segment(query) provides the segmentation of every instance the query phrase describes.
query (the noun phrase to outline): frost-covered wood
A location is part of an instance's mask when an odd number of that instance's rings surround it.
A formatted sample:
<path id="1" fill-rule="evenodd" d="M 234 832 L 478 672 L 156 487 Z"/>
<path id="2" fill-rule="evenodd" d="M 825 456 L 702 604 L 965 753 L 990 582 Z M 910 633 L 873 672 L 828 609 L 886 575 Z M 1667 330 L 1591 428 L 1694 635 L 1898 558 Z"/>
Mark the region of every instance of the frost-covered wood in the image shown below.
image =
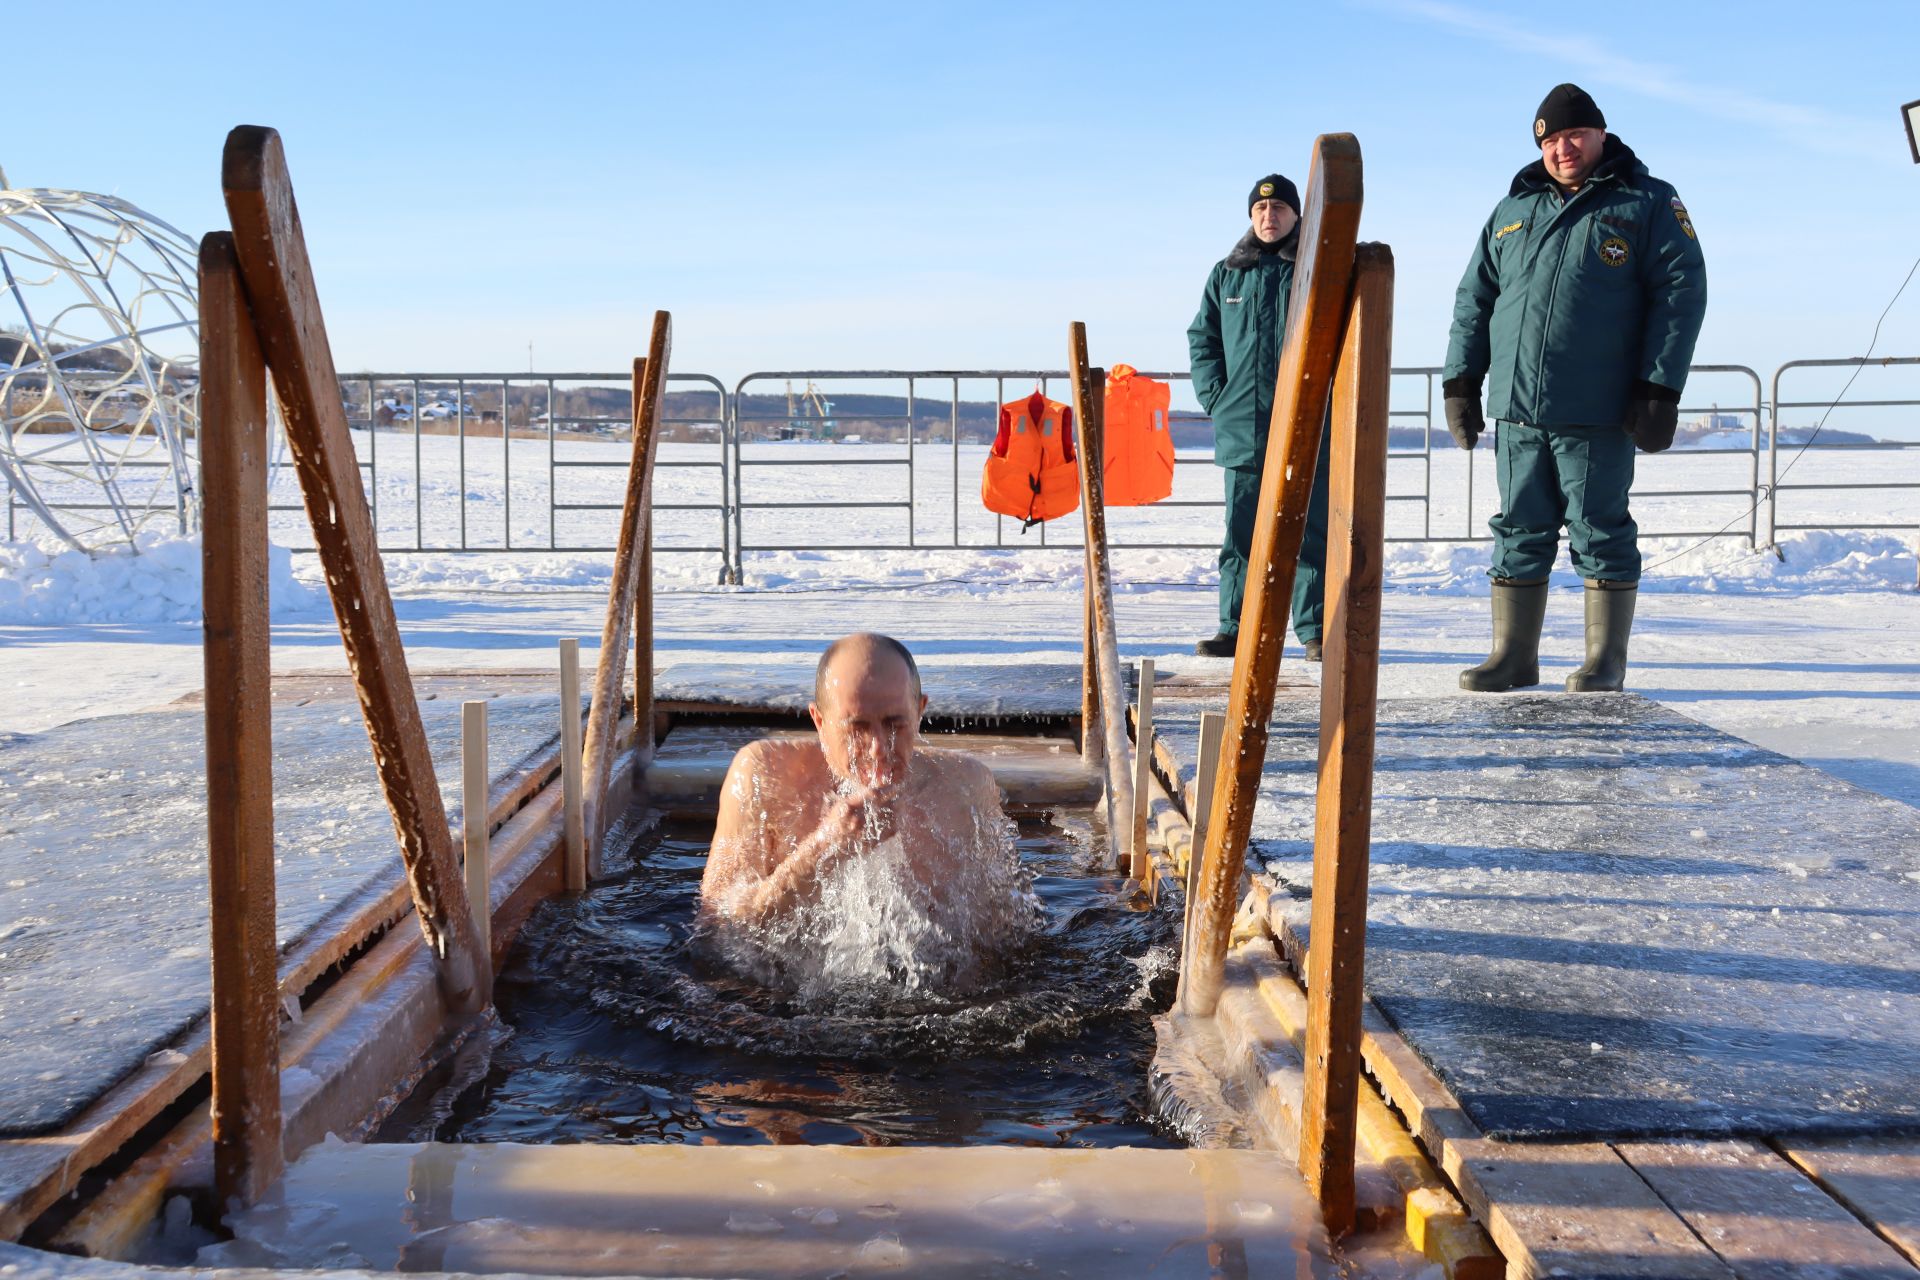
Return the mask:
<path id="1" fill-rule="evenodd" d="M 211 957 L 211 1113 L 216 1187 L 221 1203 L 253 1204 L 282 1171 L 273 793 L 269 583 L 267 373 L 244 298 L 231 234 L 217 231 L 203 238 L 200 257 L 201 461 L 207 820 Z"/>
<path id="2" fill-rule="evenodd" d="M 1387 246 L 1369 243 L 1356 252 L 1352 301 L 1333 394 L 1326 575 L 1326 618 L 1315 820 L 1313 917 L 1309 958 L 1301 1169 L 1336 1237 L 1353 1228 L 1355 1211 L 1354 1158 L 1358 1102 L 1371 807 L 1376 719 L 1389 410 L 1393 261 Z"/>
<path id="3" fill-rule="evenodd" d="M 283 420 L 320 559 L 355 679 L 367 728 L 398 838 L 420 927 L 439 965 L 448 1006 L 465 1013 L 485 1007 L 490 997 L 490 967 L 481 955 L 453 851 L 452 837 L 418 709 L 352 442 L 283 151 L 277 131 L 243 125 L 229 133 L 224 156 L 223 184 L 239 262 L 257 335 L 278 391 Z"/>
<path id="4" fill-rule="evenodd" d="M 1126 742 L 1125 698 L 1118 658 L 1103 492 L 1103 371 L 1090 365 L 1085 324 L 1075 321 L 1069 329 L 1069 364 L 1073 385 L 1076 444 L 1085 535 L 1086 593 L 1091 613 L 1091 630 L 1106 786 L 1105 815 L 1110 851 L 1115 866 L 1129 865 L 1128 844 L 1133 808 L 1133 793 Z"/>
<path id="5" fill-rule="evenodd" d="M 1252 822 L 1295 572 L 1349 294 L 1362 198 L 1360 146 L 1351 134 L 1334 134 L 1317 137 L 1301 219 L 1298 254 L 1252 549 L 1220 772 L 1216 782 L 1209 831 L 1196 888 L 1194 942 L 1181 978 L 1181 1006 L 1189 1015 L 1206 1016 L 1218 999 L 1232 919 L 1239 902 L 1245 848 Z"/>
<path id="6" fill-rule="evenodd" d="M 661 397 L 670 357 L 671 319 L 665 310 L 654 315 L 647 358 L 635 360 L 632 379 L 633 439 L 609 599 L 602 634 L 585 743 L 587 812 L 585 826 L 590 873 L 598 874 L 604 833 L 611 820 L 605 803 L 616 746 L 615 732 L 620 716 L 627 646 L 631 634 L 636 645 L 636 674 L 651 686 L 651 502 Z M 635 723 L 640 734 L 651 736 L 651 708 L 643 715 L 636 714 Z M 643 636 L 649 651 L 643 661 L 638 648 Z M 643 695 L 636 689 L 636 713 Z"/>

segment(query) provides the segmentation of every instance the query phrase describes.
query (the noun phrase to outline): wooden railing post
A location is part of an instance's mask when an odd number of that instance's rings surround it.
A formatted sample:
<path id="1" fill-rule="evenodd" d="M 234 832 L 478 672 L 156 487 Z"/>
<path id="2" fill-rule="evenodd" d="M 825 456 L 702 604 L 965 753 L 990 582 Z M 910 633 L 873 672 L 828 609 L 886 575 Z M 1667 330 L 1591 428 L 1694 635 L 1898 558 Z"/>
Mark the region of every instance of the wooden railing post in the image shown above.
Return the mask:
<path id="1" fill-rule="evenodd" d="M 420 927 L 437 962 L 440 987 L 450 1011 L 476 1012 L 490 999 L 491 967 L 479 945 L 387 585 L 280 139 L 274 130 L 244 125 L 229 133 L 223 161 L 223 184 L 237 258 L 256 335 L 279 396 L 282 418 L 318 553 L 355 680 L 383 791 L 395 826 Z"/>
<path id="2" fill-rule="evenodd" d="M 655 312 L 647 357 L 634 361 L 632 382 L 633 438 L 620 532 L 616 546 L 611 590 L 596 667 L 585 743 L 586 835 L 590 876 L 600 873 L 601 846 L 612 817 L 606 811 L 618 733 L 629 633 L 638 638 L 644 597 L 646 634 L 651 633 L 651 501 L 661 399 L 670 356 L 672 320 L 666 311 Z M 644 719 L 637 718 L 642 709 L 636 697 L 636 734 L 643 742 L 651 732 L 650 706 Z M 646 674 L 649 702 L 651 685 L 650 654 Z M 648 578 L 644 592 L 641 585 L 643 574 Z"/>
<path id="3" fill-rule="evenodd" d="M 1134 735 L 1133 807 L 1130 816 L 1130 835 L 1131 875 L 1145 884 L 1151 879 L 1151 864 L 1148 847 L 1148 832 L 1152 787 L 1151 765 L 1153 736 L 1153 712 L 1155 665 L 1152 659 L 1142 659 L 1139 668 Z"/>
<path id="4" fill-rule="evenodd" d="M 582 746 L 579 689 L 579 640 L 568 636 L 559 641 L 559 657 L 562 805 L 564 880 L 567 893 L 583 893 L 589 884 L 584 789 L 585 760 Z"/>
<path id="5" fill-rule="evenodd" d="M 201 240 L 199 270 L 201 378 L 199 445 L 203 510 L 203 610 L 211 959 L 212 1116 L 216 1189 L 221 1205 L 255 1203 L 283 1169 L 271 740 L 267 373 L 245 302 L 231 234 L 217 231 Z"/>
<path id="6" fill-rule="evenodd" d="M 1358 1098 L 1371 806 L 1377 703 L 1394 270 L 1390 249 L 1383 244 L 1366 244 L 1356 255 L 1353 297 L 1334 388 L 1327 556 L 1327 624 L 1321 695 L 1320 761 L 1316 801 L 1311 922 L 1307 975 L 1308 1013 L 1300 1166 L 1330 1232 L 1339 1237 L 1355 1224 L 1354 1151 Z"/>
<path id="7" fill-rule="evenodd" d="M 1115 866 L 1130 866 L 1128 831 L 1134 807 L 1126 741 L 1125 701 L 1119 664 L 1104 505 L 1104 370 L 1092 366 L 1089 360 L 1085 324 L 1073 321 L 1069 333 L 1069 365 L 1073 386 L 1076 445 L 1087 564 L 1087 595 L 1092 611 L 1096 688 L 1098 692 L 1106 798 L 1105 811 L 1111 857 Z"/>
<path id="8" fill-rule="evenodd" d="M 482 951 L 491 958 L 490 825 L 491 810 L 489 799 L 491 780 L 488 752 L 488 703 L 484 700 L 468 700 L 462 704 L 462 795 L 465 884 Z"/>
<path id="9" fill-rule="evenodd" d="M 1276 680 L 1319 445 L 1349 295 L 1362 195 L 1360 147 L 1350 134 L 1317 137 L 1300 227 L 1299 245 L 1251 555 L 1222 754 L 1194 903 L 1197 913 L 1181 980 L 1181 1009 L 1191 1016 L 1210 1016 L 1217 1004 L 1264 759 Z"/>

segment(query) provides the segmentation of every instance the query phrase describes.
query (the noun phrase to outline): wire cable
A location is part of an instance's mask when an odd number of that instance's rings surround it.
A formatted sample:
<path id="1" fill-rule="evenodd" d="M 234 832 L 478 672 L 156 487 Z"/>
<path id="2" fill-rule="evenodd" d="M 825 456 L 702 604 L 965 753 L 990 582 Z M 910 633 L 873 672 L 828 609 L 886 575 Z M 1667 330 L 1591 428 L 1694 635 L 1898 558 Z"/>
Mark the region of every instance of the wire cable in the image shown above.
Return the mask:
<path id="1" fill-rule="evenodd" d="M 1715 533 L 1686 548 L 1642 568 L 1642 575 L 1687 556 L 1727 533 L 1754 514 L 1761 503 L 1776 494 L 1780 479 L 1789 473 L 1822 432 L 1831 414 L 1843 401 L 1860 374 L 1868 365 L 1878 341 L 1885 320 L 1920 268 L 1920 257 L 1914 263 L 1877 320 L 1866 351 L 1833 401 L 1829 403 L 1812 431 L 1786 464 L 1774 477 L 1765 497 L 1757 498 L 1751 506 Z"/>

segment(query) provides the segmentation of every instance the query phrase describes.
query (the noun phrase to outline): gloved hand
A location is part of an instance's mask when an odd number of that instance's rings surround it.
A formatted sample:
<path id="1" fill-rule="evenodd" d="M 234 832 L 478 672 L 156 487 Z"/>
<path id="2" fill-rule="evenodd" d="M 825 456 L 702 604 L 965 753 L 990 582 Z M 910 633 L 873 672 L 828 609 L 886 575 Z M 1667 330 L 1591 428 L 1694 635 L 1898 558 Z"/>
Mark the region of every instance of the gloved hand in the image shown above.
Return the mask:
<path id="1" fill-rule="evenodd" d="M 1677 428 L 1677 408 L 1680 394 L 1677 390 L 1644 380 L 1638 380 L 1633 384 L 1624 428 L 1641 450 L 1650 453 L 1662 452 L 1673 444 Z"/>
<path id="2" fill-rule="evenodd" d="M 1486 428 L 1480 401 L 1480 387 L 1474 380 L 1462 377 L 1448 380 L 1442 384 L 1444 413 L 1449 432 L 1460 448 L 1471 451 Z"/>

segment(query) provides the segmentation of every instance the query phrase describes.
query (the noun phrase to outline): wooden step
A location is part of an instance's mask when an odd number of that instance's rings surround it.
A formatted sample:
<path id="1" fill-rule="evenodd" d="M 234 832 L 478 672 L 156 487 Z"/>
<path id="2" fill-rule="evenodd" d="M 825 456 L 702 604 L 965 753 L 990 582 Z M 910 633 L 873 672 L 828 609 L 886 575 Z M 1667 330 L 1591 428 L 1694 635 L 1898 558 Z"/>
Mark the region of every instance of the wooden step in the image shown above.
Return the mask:
<path id="1" fill-rule="evenodd" d="M 988 764 L 1011 807 L 1032 810 L 1092 804 L 1100 795 L 1100 778 L 1087 770 L 1073 742 L 1063 738 L 965 733 L 924 735 L 922 745 L 974 755 Z M 765 738 L 811 737 L 811 731 L 760 726 L 678 724 L 659 745 L 646 776 L 646 797 L 655 807 L 672 810 L 711 809 L 717 806 L 720 786 L 735 754 L 748 743 Z"/>
<path id="2" fill-rule="evenodd" d="M 264 1204 L 236 1218 L 227 1260 L 282 1269 L 344 1265 L 485 1274 L 734 1276 L 909 1275 L 918 1278 L 1021 1274 L 1204 1276 L 1226 1273 L 1259 1276 L 1332 1275 L 1324 1233 L 1298 1175 L 1272 1152 L 1153 1149 L 694 1147 L 671 1145 L 327 1145 L 311 1148 Z"/>

